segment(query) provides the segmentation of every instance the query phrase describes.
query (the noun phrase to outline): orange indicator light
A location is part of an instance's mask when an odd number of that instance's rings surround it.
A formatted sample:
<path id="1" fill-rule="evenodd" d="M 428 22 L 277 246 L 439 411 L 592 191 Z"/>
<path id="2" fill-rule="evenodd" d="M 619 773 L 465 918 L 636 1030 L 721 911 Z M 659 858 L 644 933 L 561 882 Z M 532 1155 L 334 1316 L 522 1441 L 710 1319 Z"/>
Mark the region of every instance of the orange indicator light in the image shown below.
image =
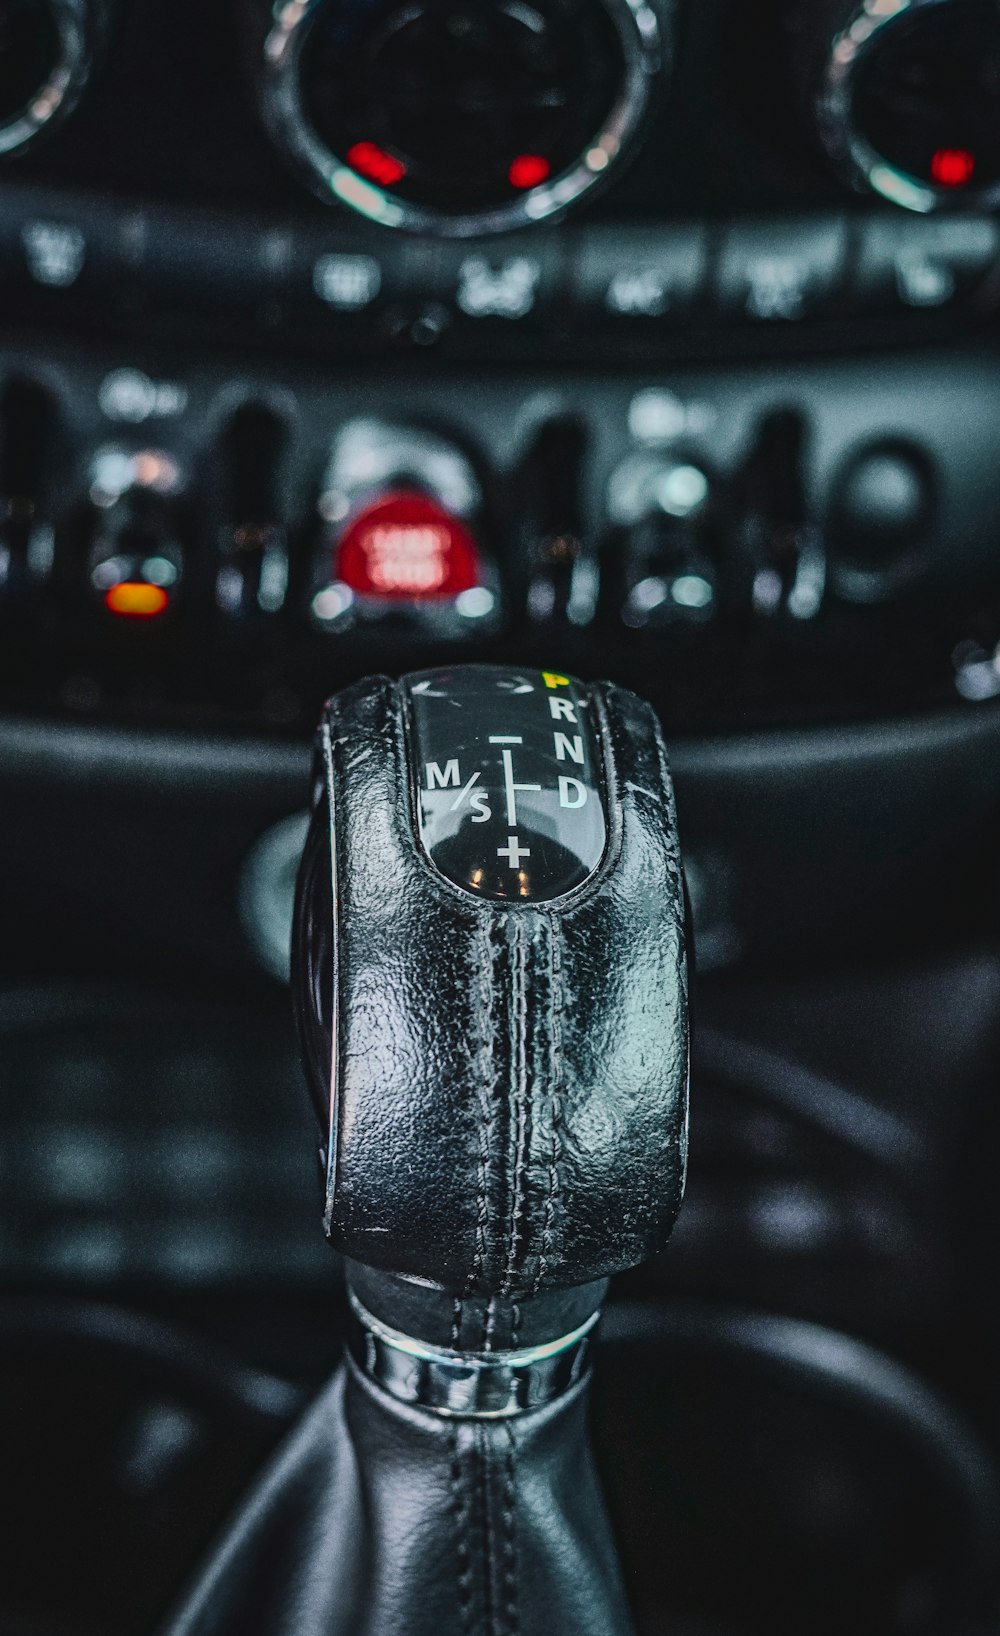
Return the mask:
<path id="1" fill-rule="evenodd" d="M 105 603 L 110 612 L 121 617 L 144 619 L 156 617 L 165 611 L 169 602 L 168 594 L 161 587 L 145 582 L 124 581 L 110 588 L 105 594 Z"/>

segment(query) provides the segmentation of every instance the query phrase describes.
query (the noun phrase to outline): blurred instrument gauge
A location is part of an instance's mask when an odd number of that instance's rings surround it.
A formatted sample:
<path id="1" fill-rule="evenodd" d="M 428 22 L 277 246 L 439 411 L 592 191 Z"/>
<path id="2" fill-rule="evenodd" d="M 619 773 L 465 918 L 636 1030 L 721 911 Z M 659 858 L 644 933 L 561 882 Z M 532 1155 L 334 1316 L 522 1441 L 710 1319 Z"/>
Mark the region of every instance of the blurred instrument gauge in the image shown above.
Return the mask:
<path id="1" fill-rule="evenodd" d="M 105 0 L 86 0 L 0 0 L 0 156 L 26 146 L 40 131 L 68 113 L 75 104 L 87 78 L 99 26 L 104 20 Z"/>
<path id="2" fill-rule="evenodd" d="M 632 145 L 642 125 L 665 51 L 662 0 L 372 0 L 366 4 L 329 0 L 298 0 L 277 7 L 265 48 L 264 112 L 274 135 L 307 172 L 315 189 L 385 226 L 457 236 L 500 231 L 554 216 L 607 178 Z"/>
<path id="3" fill-rule="evenodd" d="M 897 204 L 922 213 L 952 206 L 964 208 L 1000 204 L 1000 4 L 995 0 L 903 0 L 891 5 L 884 0 L 866 0 L 834 40 L 820 100 L 821 129 L 827 146 L 858 180 Z"/>

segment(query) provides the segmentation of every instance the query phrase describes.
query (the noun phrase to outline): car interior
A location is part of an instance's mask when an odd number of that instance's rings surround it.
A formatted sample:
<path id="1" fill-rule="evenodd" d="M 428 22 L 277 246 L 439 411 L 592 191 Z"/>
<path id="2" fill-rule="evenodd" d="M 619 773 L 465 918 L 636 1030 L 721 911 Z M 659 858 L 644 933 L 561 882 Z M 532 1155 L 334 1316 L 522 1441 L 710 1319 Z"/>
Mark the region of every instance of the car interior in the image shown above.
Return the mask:
<path id="1" fill-rule="evenodd" d="M 0 0 L 0 1467 L 0 1636 L 908 1636 L 989 1636 L 1000 1627 L 1000 45 L 999 0 Z"/>

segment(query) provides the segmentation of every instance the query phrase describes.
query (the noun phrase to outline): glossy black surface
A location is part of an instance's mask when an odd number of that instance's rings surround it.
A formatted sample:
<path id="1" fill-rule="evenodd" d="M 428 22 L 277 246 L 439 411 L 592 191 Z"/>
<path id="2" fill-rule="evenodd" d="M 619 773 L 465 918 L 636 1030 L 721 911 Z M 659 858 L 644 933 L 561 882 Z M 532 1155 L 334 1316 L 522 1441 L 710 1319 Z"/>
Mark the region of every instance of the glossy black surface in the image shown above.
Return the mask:
<path id="1" fill-rule="evenodd" d="M 409 678 L 410 753 L 422 848 L 445 877 L 477 896 L 496 900 L 541 901 L 556 898 L 582 884 L 601 862 L 607 839 L 603 784 L 589 689 L 560 673 L 471 667 L 427 673 Z"/>

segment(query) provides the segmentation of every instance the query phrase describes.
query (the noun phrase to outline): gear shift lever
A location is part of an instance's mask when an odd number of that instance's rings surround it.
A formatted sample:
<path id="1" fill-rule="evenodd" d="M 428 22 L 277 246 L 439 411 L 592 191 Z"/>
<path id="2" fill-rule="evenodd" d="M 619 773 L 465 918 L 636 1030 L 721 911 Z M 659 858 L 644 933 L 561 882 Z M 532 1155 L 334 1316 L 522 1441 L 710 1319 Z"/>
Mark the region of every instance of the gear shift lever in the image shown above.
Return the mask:
<path id="1" fill-rule="evenodd" d="M 631 1628 L 586 1438 L 587 1349 L 609 1276 L 654 1254 L 667 1240 L 682 1198 L 686 1143 L 688 1048 L 684 895 L 671 787 L 659 728 L 649 708 L 623 690 L 550 674 L 473 667 L 363 683 L 331 700 L 320 728 L 311 826 L 298 887 L 293 984 L 307 1074 L 321 1123 L 327 1236 L 345 1258 L 353 1322 L 346 1364 L 246 1506 L 173 1628 L 173 1636 L 292 1636 L 626 1636 Z"/>

